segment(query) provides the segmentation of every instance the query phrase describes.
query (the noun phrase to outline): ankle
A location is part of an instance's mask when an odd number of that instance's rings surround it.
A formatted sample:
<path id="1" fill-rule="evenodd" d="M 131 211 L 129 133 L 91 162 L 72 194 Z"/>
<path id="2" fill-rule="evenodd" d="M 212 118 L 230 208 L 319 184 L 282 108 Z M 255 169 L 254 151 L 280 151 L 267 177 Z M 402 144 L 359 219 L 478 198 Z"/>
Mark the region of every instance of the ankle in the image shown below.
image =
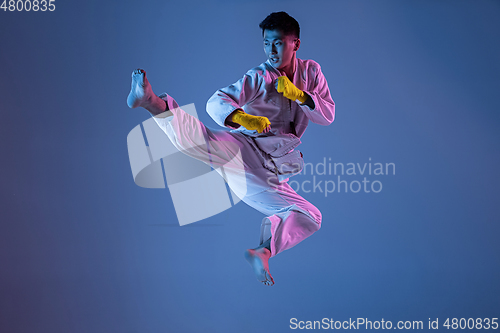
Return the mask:
<path id="1" fill-rule="evenodd" d="M 253 250 L 259 254 L 264 256 L 265 257 L 270 257 L 271 255 L 271 250 L 266 247 L 259 247 Z"/>
<path id="2" fill-rule="evenodd" d="M 150 96 L 143 102 L 142 107 L 149 111 L 151 114 L 156 115 L 165 112 L 165 101 L 157 96 L 153 94 Z"/>

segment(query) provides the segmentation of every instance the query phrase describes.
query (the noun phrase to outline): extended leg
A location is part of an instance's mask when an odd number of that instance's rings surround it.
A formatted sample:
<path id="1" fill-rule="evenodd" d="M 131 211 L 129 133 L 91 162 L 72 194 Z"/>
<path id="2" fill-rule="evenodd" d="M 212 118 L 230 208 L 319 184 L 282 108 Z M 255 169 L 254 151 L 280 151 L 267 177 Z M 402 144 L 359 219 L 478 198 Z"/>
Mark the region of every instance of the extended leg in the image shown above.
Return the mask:
<path id="1" fill-rule="evenodd" d="M 149 111 L 153 116 L 155 116 L 165 112 L 168 108 L 165 101 L 160 98 L 154 94 L 150 84 L 146 76 L 146 72 L 141 69 L 137 69 L 133 71 L 132 76 L 131 90 L 128 96 L 127 101 L 127 105 L 131 108 L 142 107 Z"/>

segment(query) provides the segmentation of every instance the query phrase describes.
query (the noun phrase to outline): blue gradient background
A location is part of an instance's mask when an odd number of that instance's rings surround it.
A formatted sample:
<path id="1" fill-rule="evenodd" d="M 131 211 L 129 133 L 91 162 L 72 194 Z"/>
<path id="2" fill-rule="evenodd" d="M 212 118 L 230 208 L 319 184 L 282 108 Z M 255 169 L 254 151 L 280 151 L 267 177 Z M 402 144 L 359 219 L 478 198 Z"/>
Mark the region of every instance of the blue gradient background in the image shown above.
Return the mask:
<path id="1" fill-rule="evenodd" d="M 86 1 L 56 1 L 56 12 L 0 12 L 1 114 L 0 332 L 288 332 L 290 317 L 306 320 L 365 318 L 372 320 L 422 320 L 427 329 L 428 318 L 500 318 L 499 135 L 500 115 L 497 95 L 500 87 L 500 1 L 315 1 L 176 1 Z M 235 82 L 249 69 L 265 61 L 258 23 L 272 11 L 286 10 L 301 23 L 301 46 L 297 56 L 320 62 L 336 105 L 336 121 L 328 128 L 310 123 L 301 147 L 307 162 L 318 163 L 325 157 L 341 163 L 396 163 L 396 175 L 368 177 L 383 182 L 381 193 L 303 194 L 323 212 L 323 229 L 294 248 L 284 252 L 269 262 L 277 284 L 270 289 L 257 282 L 243 256 L 244 249 L 257 245 L 262 215 L 241 203 L 227 211 L 190 226 L 179 228 L 168 190 L 143 189 L 133 183 L 125 141 L 129 130 L 150 117 L 146 111 L 125 106 L 133 68 L 145 68 L 156 94 L 167 91 L 181 104 L 195 103 L 201 120 L 209 127 L 217 126 L 204 110 L 206 101 L 217 89 Z"/>

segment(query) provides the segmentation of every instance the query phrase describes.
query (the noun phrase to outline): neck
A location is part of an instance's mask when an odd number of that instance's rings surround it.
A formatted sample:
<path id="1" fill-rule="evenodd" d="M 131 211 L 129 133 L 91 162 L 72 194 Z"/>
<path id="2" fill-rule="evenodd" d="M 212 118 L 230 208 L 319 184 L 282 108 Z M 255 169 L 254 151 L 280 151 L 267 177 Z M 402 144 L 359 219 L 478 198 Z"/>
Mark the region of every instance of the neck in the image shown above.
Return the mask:
<path id="1" fill-rule="evenodd" d="M 293 81 L 293 76 L 296 69 L 296 57 L 295 53 L 294 53 L 291 60 L 291 63 L 284 67 L 279 70 L 284 74 L 292 81 Z"/>

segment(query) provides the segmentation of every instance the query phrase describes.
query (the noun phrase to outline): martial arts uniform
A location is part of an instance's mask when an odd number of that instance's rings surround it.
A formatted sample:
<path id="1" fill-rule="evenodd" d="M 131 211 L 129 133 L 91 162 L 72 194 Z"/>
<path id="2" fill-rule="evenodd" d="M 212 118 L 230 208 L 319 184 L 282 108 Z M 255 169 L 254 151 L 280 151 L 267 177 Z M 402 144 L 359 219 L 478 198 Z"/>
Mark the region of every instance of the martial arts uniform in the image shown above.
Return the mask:
<path id="1" fill-rule="evenodd" d="M 262 220 L 260 240 L 261 244 L 271 237 L 270 247 L 272 256 L 292 247 L 319 229 L 322 217 L 318 209 L 295 192 L 287 183 L 289 177 L 299 172 L 303 165 L 302 154 L 296 149 L 309 121 L 322 125 L 328 125 L 334 120 L 335 108 L 327 83 L 319 65 L 315 61 L 296 59 L 296 69 L 294 73 L 292 83 L 311 97 L 314 102 L 314 109 L 295 101 L 289 100 L 276 90 L 275 83 L 281 73 L 273 67 L 269 60 L 250 70 L 237 82 L 225 88 L 220 89 L 207 101 L 207 111 L 216 123 L 228 129 L 208 129 L 199 120 L 183 111 L 172 97 L 165 93 L 159 96 L 167 102 L 169 110 L 174 114 L 169 116 L 165 113 L 153 117 L 160 127 L 180 151 L 213 166 L 224 178 L 234 193 L 244 202 L 267 216 Z M 243 109 L 247 114 L 267 117 L 271 123 L 271 130 L 267 133 L 259 133 L 255 130 L 249 130 L 230 121 L 227 117 L 237 108 Z"/>

